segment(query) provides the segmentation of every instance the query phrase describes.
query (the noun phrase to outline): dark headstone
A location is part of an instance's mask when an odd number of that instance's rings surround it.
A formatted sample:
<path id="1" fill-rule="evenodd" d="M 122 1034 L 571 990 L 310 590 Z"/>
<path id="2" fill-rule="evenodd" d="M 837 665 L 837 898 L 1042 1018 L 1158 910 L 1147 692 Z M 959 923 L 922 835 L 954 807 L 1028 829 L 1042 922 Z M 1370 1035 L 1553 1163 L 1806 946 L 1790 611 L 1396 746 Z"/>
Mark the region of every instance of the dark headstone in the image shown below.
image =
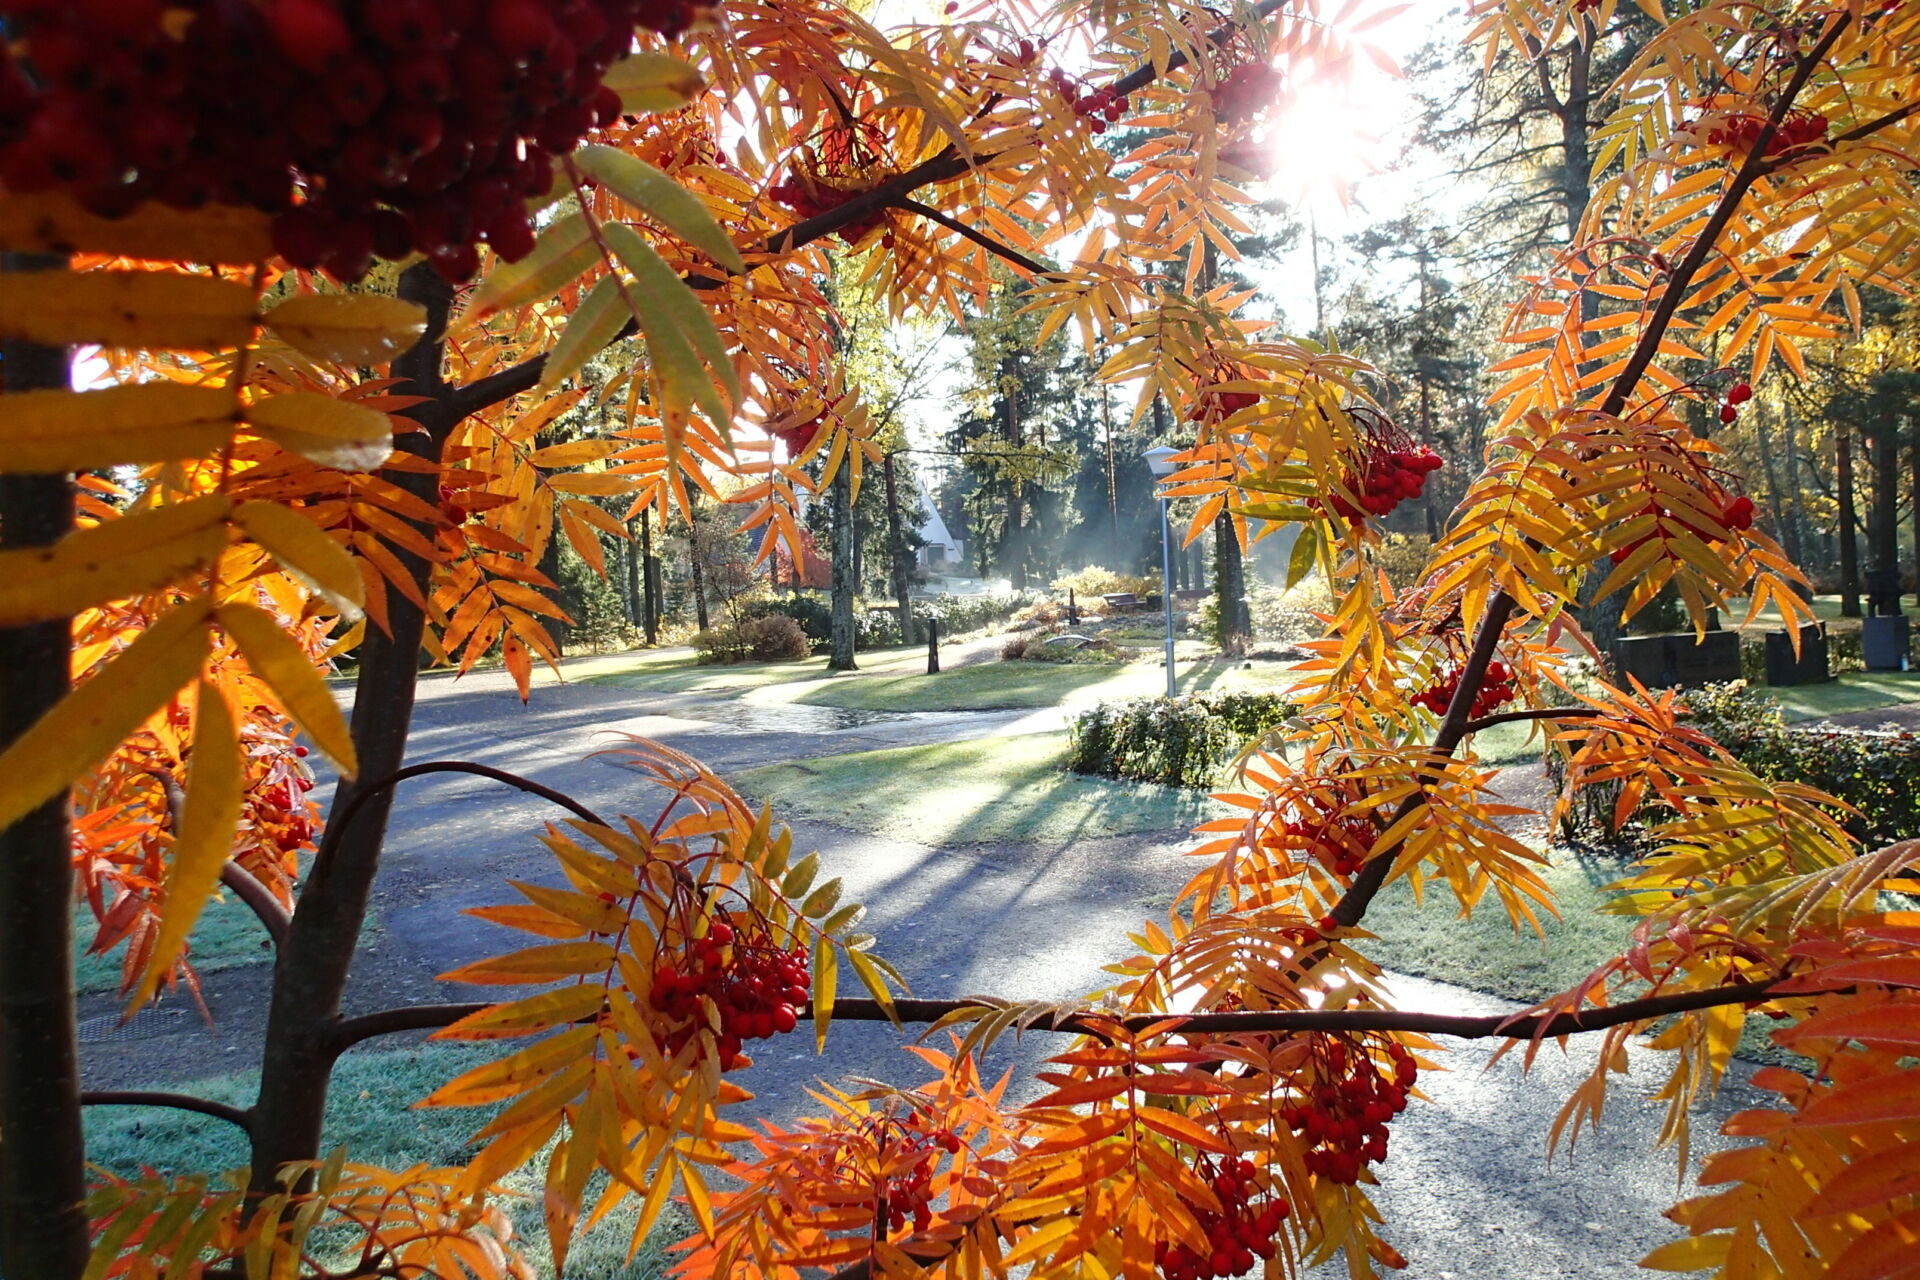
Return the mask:
<path id="1" fill-rule="evenodd" d="M 1901 615 L 1903 611 L 1900 602 L 1900 569 L 1888 566 L 1869 570 L 1864 577 L 1867 590 L 1868 615 L 1876 617 L 1889 617 Z"/>
<path id="2" fill-rule="evenodd" d="M 1765 637 L 1765 682 L 1771 686 L 1789 686 L 1822 683 L 1831 679 L 1826 631 L 1822 623 L 1803 624 L 1800 630 L 1800 651 L 1796 659 L 1789 632 L 1783 630 L 1768 632 Z"/>
<path id="3" fill-rule="evenodd" d="M 1871 616 L 1862 620 L 1862 645 L 1864 664 L 1869 671 L 1895 671 L 1905 669 L 1910 640 L 1910 626 L 1908 617 L 1901 612 L 1888 616 Z"/>
<path id="4" fill-rule="evenodd" d="M 1694 686 L 1735 680 L 1740 677 L 1739 638 L 1735 631 L 1712 631 L 1698 642 L 1692 632 L 1621 639 L 1615 649 L 1616 665 L 1622 678 L 1631 677 L 1650 687 Z"/>

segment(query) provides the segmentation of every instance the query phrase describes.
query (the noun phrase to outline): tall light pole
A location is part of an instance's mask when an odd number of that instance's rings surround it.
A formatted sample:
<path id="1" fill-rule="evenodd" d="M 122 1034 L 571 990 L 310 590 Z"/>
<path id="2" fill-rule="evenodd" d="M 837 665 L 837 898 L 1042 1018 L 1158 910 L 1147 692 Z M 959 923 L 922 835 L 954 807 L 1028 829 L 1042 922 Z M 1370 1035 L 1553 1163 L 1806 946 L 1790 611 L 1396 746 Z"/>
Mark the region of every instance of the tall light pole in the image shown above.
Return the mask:
<path id="1" fill-rule="evenodd" d="M 1165 626 L 1165 656 L 1167 697 L 1171 699 L 1176 696 L 1170 540 L 1170 501 L 1162 492 L 1159 497 L 1163 559 L 1163 599 Z M 1176 470 L 1178 466 L 1171 460 L 1181 451 L 1167 446 L 1159 446 L 1144 452 L 1143 457 L 1156 481 L 1164 480 Z"/>

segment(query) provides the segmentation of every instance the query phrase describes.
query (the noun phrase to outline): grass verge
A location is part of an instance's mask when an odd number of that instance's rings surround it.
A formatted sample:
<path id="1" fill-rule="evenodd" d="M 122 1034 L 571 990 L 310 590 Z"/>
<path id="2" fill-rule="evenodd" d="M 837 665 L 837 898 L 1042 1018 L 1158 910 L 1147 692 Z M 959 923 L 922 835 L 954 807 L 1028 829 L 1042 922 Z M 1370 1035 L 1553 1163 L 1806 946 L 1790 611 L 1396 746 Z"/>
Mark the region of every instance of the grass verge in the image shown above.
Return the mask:
<path id="1" fill-rule="evenodd" d="M 926 711 L 1021 709 L 1090 705 L 1094 701 L 1157 695 L 1165 690 L 1165 668 L 1155 663 L 1107 665 L 1012 661 L 989 661 L 928 676 L 925 671 L 872 669 L 819 682 L 761 689 L 753 695 L 753 701 L 787 701 L 848 709 L 903 712 Z M 1176 664 L 1176 680 L 1179 691 L 1262 691 L 1282 689 L 1294 679 L 1288 665 L 1260 661 L 1247 668 L 1240 661 L 1214 658 Z"/>
<path id="2" fill-rule="evenodd" d="M 1779 705 L 1788 720 L 1818 719 L 1844 713 L 1920 703 L 1920 672 L 1848 672 L 1825 684 L 1783 687 L 1764 687 L 1762 691 Z"/>
<path id="3" fill-rule="evenodd" d="M 753 770 L 735 779 L 744 793 L 770 801 L 782 812 L 797 812 L 875 834 L 932 845 L 1014 841 L 1057 843 L 1090 837 L 1153 831 L 1179 834 L 1219 810 L 1203 793 L 1165 786 L 1070 774 L 1059 770 L 1067 735 L 1053 733 L 976 740 L 849 754 Z"/>
<path id="4" fill-rule="evenodd" d="M 329 1095 L 324 1142 L 327 1150 L 344 1144 L 352 1161 L 401 1170 L 417 1163 L 440 1165 L 458 1163 L 472 1155 L 466 1141 L 495 1110 L 487 1108 L 413 1110 L 412 1104 L 457 1073 L 503 1054 L 506 1050 L 461 1046 L 424 1045 L 408 1049 L 358 1053 L 342 1058 Z M 92 1161 L 124 1176 L 138 1176 L 147 1165 L 164 1174 L 239 1168 L 248 1156 L 238 1130 L 221 1121 L 171 1109 L 92 1108 L 86 1113 L 87 1147 Z M 629 1264 L 626 1251 L 638 1216 L 638 1203 L 630 1198 L 597 1225 L 576 1238 L 568 1260 L 567 1280 L 645 1280 L 665 1273 L 666 1246 L 686 1233 L 687 1225 L 671 1208 Z M 507 1180 L 508 1202 L 523 1251 L 542 1280 L 554 1280 L 541 1207 L 542 1158 Z M 237 1105 L 251 1104 L 258 1077 L 246 1073 L 216 1077 L 182 1087 L 184 1092 Z M 589 1188 L 587 1203 L 593 1203 L 599 1185 Z"/>
<path id="5" fill-rule="evenodd" d="M 248 908 L 229 892 L 207 903 L 190 938 L 190 961 L 199 972 L 205 973 L 272 962 L 271 946 L 264 929 Z M 75 966 L 77 990 L 84 994 L 119 990 L 126 943 L 122 943 L 102 955 L 83 952 L 97 934 L 98 925 L 88 905 L 78 904 L 73 911 L 76 946 L 82 949 Z"/>

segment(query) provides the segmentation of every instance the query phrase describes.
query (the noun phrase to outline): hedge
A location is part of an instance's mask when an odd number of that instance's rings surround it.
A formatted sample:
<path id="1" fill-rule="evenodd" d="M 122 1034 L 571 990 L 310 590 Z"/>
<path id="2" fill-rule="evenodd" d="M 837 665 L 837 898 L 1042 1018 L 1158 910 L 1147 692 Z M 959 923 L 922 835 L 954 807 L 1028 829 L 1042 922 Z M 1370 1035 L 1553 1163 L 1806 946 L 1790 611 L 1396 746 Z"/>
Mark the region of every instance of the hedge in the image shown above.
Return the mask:
<path id="1" fill-rule="evenodd" d="M 1860 811 L 1847 822 L 1852 832 L 1873 847 L 1920 836 L 1920 736 L 1901 730 L 1863 730 L 1824 726 L 1788 725 L 1770 699 L 1740 686 L 1727 684 L 1689 691 L 1685 696 L 1688 723 L 1713 737 L 1746 767 L 1764 780 L 1799 783 L 1826 791 Z M 1569 818 L 1570 834 L 1601 840 L 1614 838 L 1606 828 L 1613 798 L 1598 794 L 1611 788 L 1590 787 L 1591 800 Z M 1644 806 L 1634 819 L 1642 824 L 1660 820 Z M 1549 757 L 1550 768 L 1559 781 L 1558 755 Z"/>
<path id="2" fill-rule="evenodd" d="M 1215 785 L 1223 765 L 1233 758 L 1249 741 L 1295 714 L 1295 704 L 1271 693 L 1191 694 L 1173 699 L 1142 698 L 1116 703 L 1101 703 L 1077 716 L 1071 727 L 1071 739 L 1065 767 L 1072 771 L 1200 789 Z"/>

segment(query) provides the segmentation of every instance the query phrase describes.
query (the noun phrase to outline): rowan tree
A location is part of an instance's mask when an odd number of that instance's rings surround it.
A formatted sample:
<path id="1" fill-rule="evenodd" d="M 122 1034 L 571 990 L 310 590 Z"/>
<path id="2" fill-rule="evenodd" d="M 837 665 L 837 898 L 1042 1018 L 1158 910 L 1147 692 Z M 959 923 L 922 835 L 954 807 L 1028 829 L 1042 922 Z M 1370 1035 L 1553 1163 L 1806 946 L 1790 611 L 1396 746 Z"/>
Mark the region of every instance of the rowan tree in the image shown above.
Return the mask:
<path id="1" fill-rule="evenodd" d="M 1920 6 L 1908 0 L 1708 0 L 1666 13 L 1614 87 L 1596 150 L 1622 163 L 1511 316 L 1487 456 L 1443 460 L 1476 471 L 1419 588 L 1398 598 L 1373 566 L 1377 519 L 1417 494 L 1432 463 L 1386 413 L 1363 361 L 1265 326 L 1234 286 L 1204 287 L 1245 199 L 1233 144 L 1307 74 L 1364 54 L 1338 16 L 1307 0 L 1212 9 L 1180 0 L 977 1 L 884 33 L 833 0 L 203 0 L 14 1 L 0 80 L 0 334 L 6 339 L 0 509 L 0 1258 L 15 1277 L 134 1276 L 505 1276 L 526 1272 L 491 1191 L 509 1171 L 542 1160 L 556 1266 L 583 1215 L 634 1196 L 643 1233 L 677 1195 L 696 1221 L 683 1275 L 1223 1275 L 1344 1258 L 1355 1276 L 1401 1262 L 1369 1193 L 1390 1172 L 1389 1135 L 1449 1036 L 1502 1037 L 1529 1059 L 1550 1038 L 1598 1034 L 1604 1050 L 1549 1137 L 1576 1136 L 1631 1053 L 1669 1062 L 1665 1139 L 1685 1138 L 1689 1102 L 1724 1073 L 1750 1007 L 1816 1067 L 1755 1074 L 1780 1103 L 1739 1115 L 1654 1268 L 1891 1278 L 1914 1267 L 1920 921 L 1883 891 L 1911 891 L 1915 847 L 1857 848 L 1828 796 L 1759 780 L 1681 719 L 1676 695 L 1573 683 L 1584 642 L 1575 603 L 1622 593 L 1629 613 L 1672 582 L 1698 626 L 1735 596 L 1801 619 L 1797 577 L 1686 406 L 1740 416 L 1758 380 L 1802 369 L 1801 344 L 1843 334 L 1867 285 L 1899 291 L 1913 274 Z M 1040 335 L 1075 334 L 1145 416 L 1160 397 L 1198 434 L 1167 492 L 1195 500 L 1190 533 L 1285 521 L 1340 590 L 1333 628 L 1298 674 L 1303 714 L 1247 766 L 1233 817 L 1202 826 L 1197 872 L 1105 989 L 1069 1006 L 906 997 L 821 862 L 695 760 L 653 743 L 630 750 L 659 807 L 611 816 L 479 762 L 401 764 L 422 648 L 464 668 L 495 648 L 524 690 L 556 611 L 540 553 L 561 536 L 591 562 L 628 527 L 589 496 L 661 514 L 724 497 L 794 548 L 799 498 L 873 460 L 872 419 L 841 369 L 822 280 L 843 250 L 898 314 L 981 306 L 1000 263 L 1024 275 Z M 129 1000 L 189 976 L 182 944 L 218 883 L 250 903 L 277 947 L 258 1099 L 244 1111 L 174 1096 L 247 1132 L 246 1172 L 85 1186 L 67 924 L 75 876 L 106 937 L 130 936 Z M 1573 989 L 1515 1017 L 1455 1018 L 1394 1009 L 1360 924 L 1389 880 L 1531 923 L 1554 905 L 1473 737 L 1528 720 L 1566 757 L 1570 791 L 1604 783 L 1659 806 L 1658 852 L 1630 870 L 1631 945 Z M 513 989 L 501 1001 L 341 1015 L 349 965 L 399 782 L 456 769 L 543 794 L 568 815 L 540 834 L 564 882 L 483 912 L 527 943 L 448 976 Z M 437 1088 L 429 1106 L 503 1104 L 463 1167 L 385 1171 L 321 1151 L 320 1116 L 333 1063 L 382 1034 L 505 1042 L 500 1057 Z M 951 1053 L 922 1048 L 911 1085 L 834 1095 L 825 1116 L 791 1129 L 748 1129 L 734 1072 L 760 1041 L 855 1017 L 952 1029 Z M 1475 39 L 1497 61 L 1615 21 L 1616 0 L 1478 0 Z M 1030 1103 L 981 1078 L 975 1051 L 1010 1027 L 1067 1036 Z M 344 777 L 321 822 L 295 730 Z M 360 654 L 350 722 L 318 674 L 346 646 Z M 541 428 L 581 403 L 609 430 L 543 448 Z M 98 345 L 109 385 L 69 391 L 74 347 Z M 1098 140 L 1125 119 L 1144 139 L 1120 164 Z"/>

